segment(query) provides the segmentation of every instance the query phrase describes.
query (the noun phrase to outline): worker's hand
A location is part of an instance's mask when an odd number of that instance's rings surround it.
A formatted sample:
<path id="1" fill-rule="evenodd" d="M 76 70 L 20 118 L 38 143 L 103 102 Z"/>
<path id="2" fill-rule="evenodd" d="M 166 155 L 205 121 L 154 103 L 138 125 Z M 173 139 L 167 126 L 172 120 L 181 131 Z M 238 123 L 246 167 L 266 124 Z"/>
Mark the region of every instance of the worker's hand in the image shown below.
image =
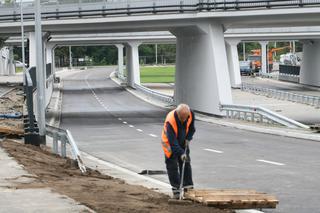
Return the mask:
<path id="1" fill-rule="evenodd" d="M 191 141 L 189 140 L 185 140 L 185 146 L 188 147 L 189 147 Z"/>
<path id="2" fill-rule="evenodd" d="M 182 161 L 188 160 L 187 159 L 187 154 L 182 154 L 180 157 Z"/>

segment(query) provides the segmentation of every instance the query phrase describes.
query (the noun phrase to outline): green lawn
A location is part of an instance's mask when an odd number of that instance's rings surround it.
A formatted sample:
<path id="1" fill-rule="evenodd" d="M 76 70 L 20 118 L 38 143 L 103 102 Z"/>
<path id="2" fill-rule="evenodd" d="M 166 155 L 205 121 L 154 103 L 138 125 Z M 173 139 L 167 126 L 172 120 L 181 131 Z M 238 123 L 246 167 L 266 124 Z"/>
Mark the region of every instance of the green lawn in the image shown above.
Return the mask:
<path id="1" fill-rule="evenodd" d="M 16 73 L 24 72 L 23 71 L 23 67 L 16 67 Z"/>
<path id="2" fill-rule="evenodd" d="M 173 66 L 161 66 L 151 67 L 147 66 L 145 67 L 141 67 L 140 70 L 141 83 L 174 83 L 175 71 L 175 67 Z"/>

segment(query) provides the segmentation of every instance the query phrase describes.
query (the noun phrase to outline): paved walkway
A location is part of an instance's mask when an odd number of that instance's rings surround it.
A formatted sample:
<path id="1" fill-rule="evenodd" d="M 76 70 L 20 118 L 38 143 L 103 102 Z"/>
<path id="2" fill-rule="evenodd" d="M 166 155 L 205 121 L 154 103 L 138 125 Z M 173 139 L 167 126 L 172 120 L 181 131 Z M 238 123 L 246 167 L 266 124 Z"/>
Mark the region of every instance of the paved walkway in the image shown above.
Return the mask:
<path id="1" fill-rule="evenodd" d="M 320 87 L 316 87 L 299 84 L 295 83 L 280 81 L 274 79 L 266 78 L 244 76 L 243 76 L 242 77 L 242 82 L 255 85 L 259 87 L 262 87 L 271 89 L 275 89 L 287 92 L 297 93 L 298 94 L 314 96 L 320 96 Z"/>
<path id="2" fill-rule="evenodd" d="M 0 213 L 4 213 L 11 212 L 9 213 L 32 212 L 50 212 L 54 213 L 59 212 L 63 213 L 68 212 L 90 212 L 90 210 L 86 207 L 77 203 L 73 200 L 63 195 L 56 193 L 52 192 L 50 188 L 21 189 L 16 189 L 14 184 L 28 183 L 34 181 L 33 176 L 24 170 L 22 166 L 17 163 L 13 158 L 9 157 L 7 153 L 0 147 L 0 207 Z"/>
<path id="3" fill-rule="evenodd" d="M 18 73 L 20 74 L 17 74 L 13 76 L 0 76 L 0 85 L 3 84 L 8 84 L 6 83 L 13 84 L 18 84 L 23 83 L 23 77 L 22 73 Z"/>

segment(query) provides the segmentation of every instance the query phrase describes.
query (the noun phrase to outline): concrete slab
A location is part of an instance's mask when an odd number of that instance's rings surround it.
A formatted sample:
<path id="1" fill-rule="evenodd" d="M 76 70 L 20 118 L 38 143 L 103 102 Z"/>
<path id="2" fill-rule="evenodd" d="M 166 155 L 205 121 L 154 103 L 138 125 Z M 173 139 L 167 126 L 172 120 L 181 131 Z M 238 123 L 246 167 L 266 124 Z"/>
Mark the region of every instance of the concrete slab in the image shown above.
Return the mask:
<path id="1" fill-rule="evenodd" d="M 18 75 L 10 76 L 0 76 L 0 85 L 3 84 L 22 84 L 23 82 L 23 75 L 21 74 L 16 74 Z"/>
<path id="2" fill-rule="evenodd" d="M 69 212 L 94 212 L 82 204 L 81 205 L 72 199 L 66 196 L 53 192 L 49 189 L 51 188 L 17 189 L 13 186 L 18 183 L 25 183 L 32 182 L 34 176 L 25 171 L 22 166 L 17 163 L 13 158 L 9 157 L 7 153 L 0 147 L 0 207 L 1 205 L 0 213 L 5 212 L 17 213 L 20 212 L 62 212 L 60 213 Z"/>

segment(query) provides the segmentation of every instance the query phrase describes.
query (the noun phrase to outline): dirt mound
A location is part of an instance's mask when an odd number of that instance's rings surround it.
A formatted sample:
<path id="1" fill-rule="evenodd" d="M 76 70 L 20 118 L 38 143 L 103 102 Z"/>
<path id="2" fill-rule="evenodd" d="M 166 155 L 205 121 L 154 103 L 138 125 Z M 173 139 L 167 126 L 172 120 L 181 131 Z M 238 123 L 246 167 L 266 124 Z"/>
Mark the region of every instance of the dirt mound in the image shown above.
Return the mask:
<path id="1" fill-rule="evenodd" d="M 75 168 L 69 159 L 64 159 L 47 151 L 43 148 L 37 147 L 30 145 L 25 145 L 9 140 L 5 140 L 0 145 L 21 164 L 24 165 L 25 169 L 36 177 L 31 183 L 17 184 L 16 188 L 28 188 L 49 187 L 62 194 L 66 195 L 98 212 L 128 212 L 132 213 L 139 212 L 173 212 L 196 213 L 200 212 L 223 213 L 228 213 L 233 211 L 225 210 L 220 210 L 195 204 L 186 206 L 176 205 L 169 205 L 168 202 L 169 197 L 140 186 L 128 185 L 124 181 L 104 175 L 97 171 L 90 169 L 86 175 L 82 175 L 79 169 Z"/>

